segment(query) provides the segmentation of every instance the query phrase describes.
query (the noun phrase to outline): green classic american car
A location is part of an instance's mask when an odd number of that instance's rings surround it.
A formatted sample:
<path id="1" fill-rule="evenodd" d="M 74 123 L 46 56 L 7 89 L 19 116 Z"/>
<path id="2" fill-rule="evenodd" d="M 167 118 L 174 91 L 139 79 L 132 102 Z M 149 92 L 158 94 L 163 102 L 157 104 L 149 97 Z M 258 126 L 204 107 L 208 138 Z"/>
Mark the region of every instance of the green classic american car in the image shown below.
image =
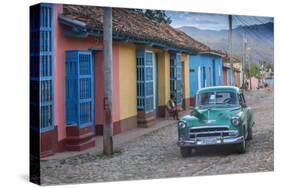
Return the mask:
<path id="1" fill-rule="evenodd" d="M 243 92 L 239 88 L 231 86 L 218 86 L 214 87 L 208 87 L 199 90 L 196 95 L 196 104 L 189 115 L 182 117 L 178 122 L 178 139 L 177 143 L 180 148 L 181 154 L 183 157 L 187 157 L 192 154 L 192 150 L 202 146 L 206 146 L 230 144 L 233 145 L 237 152 L 241 153 L 245 153 L 246 149 L 246 140 L 252 139 L 252 128 L 254 124 L 253 115 L 251 108 L 247 106 Z"/>

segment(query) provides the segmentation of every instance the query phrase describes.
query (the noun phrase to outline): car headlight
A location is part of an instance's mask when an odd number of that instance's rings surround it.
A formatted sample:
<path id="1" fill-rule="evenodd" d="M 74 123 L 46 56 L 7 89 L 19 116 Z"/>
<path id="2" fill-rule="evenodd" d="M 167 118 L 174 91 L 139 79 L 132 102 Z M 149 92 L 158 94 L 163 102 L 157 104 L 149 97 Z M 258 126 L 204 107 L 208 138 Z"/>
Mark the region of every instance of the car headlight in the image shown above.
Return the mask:
<path id="1" fill-rule="evenodd" d="M 236 126 L 240 124 L 240 121 L 238 117 L 234 117 L 231 119 L 231 123 Z"/>
<path id="2" fill-rule="evenodd" d="M 178 123 L 178 127 L 181 128 L 185 128 L 186 126 L 186 124 L 184 122 L 180 121 Z"/>

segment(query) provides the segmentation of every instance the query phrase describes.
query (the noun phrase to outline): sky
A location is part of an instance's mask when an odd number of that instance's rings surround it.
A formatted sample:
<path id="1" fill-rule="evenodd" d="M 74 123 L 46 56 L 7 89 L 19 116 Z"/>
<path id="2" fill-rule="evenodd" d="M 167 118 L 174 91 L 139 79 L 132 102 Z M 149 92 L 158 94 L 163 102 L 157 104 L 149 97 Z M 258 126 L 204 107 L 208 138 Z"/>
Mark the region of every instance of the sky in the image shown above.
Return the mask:
<path id="1" fill-rule="evenodd" d="M 166 11 L 166 15 L 170 17 L 172 21 L 171 25 L 176 28 L 178 28 L 184 26 L 190 26 L 195 27 L 201 29 L 213 30 L 217 30 L 228 29 L 228 17 L 227 15 L 219 14 L 199 13 L 183 12 L 170 11 Z M 233 28 L 238 27 L 236 26 L 248 24 L 249 25 L 265 23 L 269 22 L 273 22 L 273 18 L 269 17 L 244 16 L 240 16 L 238 17 L 243 18 L 244 23 L 241 22 L 241 21 L 236 18 L 233 19 Z"/>

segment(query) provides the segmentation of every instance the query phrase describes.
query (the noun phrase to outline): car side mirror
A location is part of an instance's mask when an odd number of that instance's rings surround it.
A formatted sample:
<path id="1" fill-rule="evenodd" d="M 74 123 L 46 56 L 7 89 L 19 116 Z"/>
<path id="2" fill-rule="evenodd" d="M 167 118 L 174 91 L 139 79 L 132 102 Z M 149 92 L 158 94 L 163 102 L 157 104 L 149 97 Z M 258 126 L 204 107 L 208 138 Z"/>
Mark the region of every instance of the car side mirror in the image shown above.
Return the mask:
<path id="1" fill-rule="evenodd" d="M 242 102 L 240 102 L 241 107 L 243 108 L 247 107 L 246 103 Z"/>

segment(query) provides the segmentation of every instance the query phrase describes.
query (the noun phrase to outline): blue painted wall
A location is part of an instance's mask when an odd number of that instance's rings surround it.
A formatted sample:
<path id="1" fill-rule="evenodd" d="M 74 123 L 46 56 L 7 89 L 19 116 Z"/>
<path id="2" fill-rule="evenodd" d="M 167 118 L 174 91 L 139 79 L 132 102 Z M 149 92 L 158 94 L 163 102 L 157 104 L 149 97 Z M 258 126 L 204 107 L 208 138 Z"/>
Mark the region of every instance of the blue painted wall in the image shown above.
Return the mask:
<path id="1" fill-rule="evenodd" d="M 229 69 L 231 68 L 227 69 L 227 85 L 233 85 L 233 73 L 231 69 Z"/>
<path id="2" fill-rule="evenodd" d="M 205 87 L 223 85 L 222 61 L 222 59 L 220 56 L 205 54 L 201 54 L 199 55 L 191 55 L 189 56 L 190 78 L 189 77 L 190 83 L 190 97 L 191 97 L 195 96 L 196 92 L 197 92 L 200 86 L 201 88 Z M 200 75 L 200 81 L 199 78 L 199 73 Z M 205 75 L 204 77 L 204 73 L 205 71 Z M 199 69 L 200 66 L 200 71 Z"/>

